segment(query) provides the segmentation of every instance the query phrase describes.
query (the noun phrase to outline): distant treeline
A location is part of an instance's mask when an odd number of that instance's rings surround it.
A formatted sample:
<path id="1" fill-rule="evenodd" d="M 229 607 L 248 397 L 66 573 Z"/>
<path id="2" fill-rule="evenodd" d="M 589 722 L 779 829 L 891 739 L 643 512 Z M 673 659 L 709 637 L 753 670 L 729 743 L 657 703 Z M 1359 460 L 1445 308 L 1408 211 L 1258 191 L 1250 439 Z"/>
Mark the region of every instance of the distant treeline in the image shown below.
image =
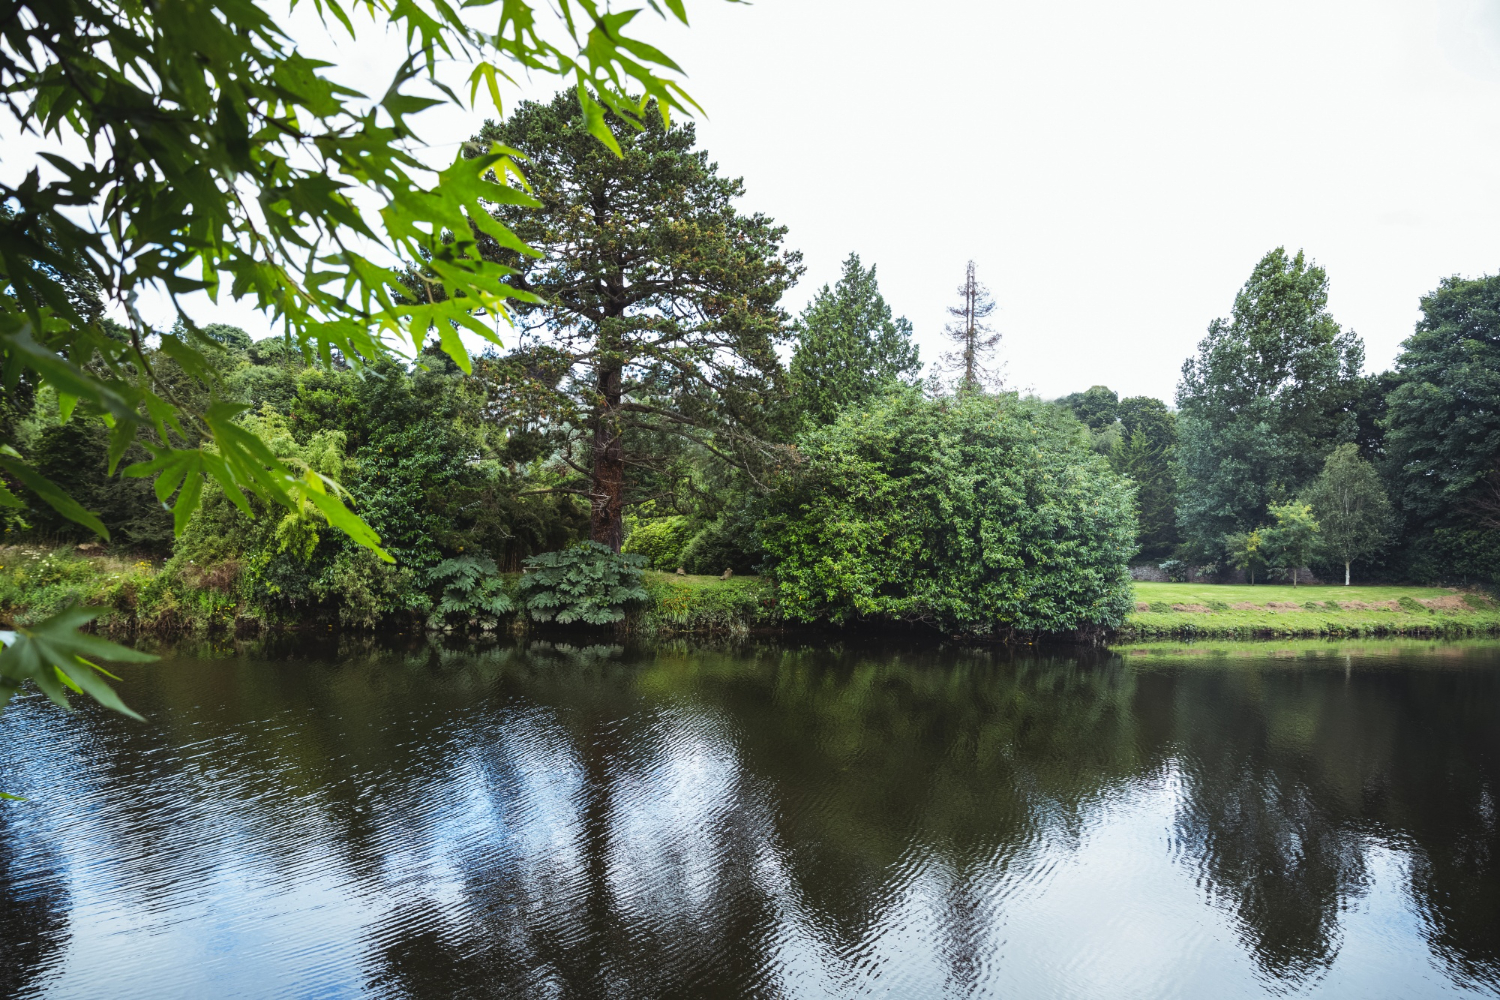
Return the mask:
<path id="1" fill-rule="evenodd" d="M 1328 277 L 1316 264 L 1278 248 L 1261 260 L 1234 301 L 1230 318 L 1215 320 L 1182 371 L 1173 413 L 1161 401 L 1139 397 L 1122 400 L 1102 385 L 1060 399 L 1092 430 L 1096 449 L 1139 485 L 1141 559 L 1166 564 L 1169 571 L 1218 573 L 1308 564 L 1325 577 L 1342 577 L 1349 565 L 1361 579 L 1492 586 L 1500 582 L 1500 276 L 1446 279 L 1421 301 L 1422 318 L 1390 371 L 1363 376 L 1364 345 L 1354 332 L 1342 330 L 1327 311 Z M 1312 522 L 1304 544 L 1296 539 L 1298 518 Z"/>

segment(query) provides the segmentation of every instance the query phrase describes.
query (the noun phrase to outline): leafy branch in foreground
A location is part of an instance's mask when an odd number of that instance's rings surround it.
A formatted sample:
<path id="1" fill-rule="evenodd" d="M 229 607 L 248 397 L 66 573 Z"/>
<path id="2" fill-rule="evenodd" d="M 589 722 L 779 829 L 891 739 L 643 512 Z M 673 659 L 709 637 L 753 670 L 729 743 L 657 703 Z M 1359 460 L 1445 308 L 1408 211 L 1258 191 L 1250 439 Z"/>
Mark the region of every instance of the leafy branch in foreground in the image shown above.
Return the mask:
<path id="1" fill-rule="evenodd" d="M 370 31 L 407 39 L 407 55 L 383 95 L 368 96 L 340 84 L 288 34 L 268 3 L 221 0 L 21 0 L 0 10 L 0 104 L 41 152 L 22 180 L 0 183 L 0 388 L 52 386 L 64 422 L 77 413 L 108 427 L 110 475 L 135 443 L 153 455 L 123 473 L 152 479 L 180 534 L 210 478 L 248 515 L 250 496 L 294 511 L 311 504 L 329 523 L 389 561 L 375 533 L 344 504 L 333 481 L 288 466 L 237 420 L 239 408 L 223 401 L 213 357 L 223 347 L 189 317 L 181 297 L 200 291 L 252 302 L 282 327 L 287 346 L 328 365 L 336 355 L 357 367 L 422 344 L 434 331 L 455 364 L 470 369 L 460 330 L 494 343 L 513 300 L 540 301 L 509 283 L 513 268 L 477 252 L 480 238 L 524 258 L 533 254 L 494 210 L 534 205 L 511 150 L 495 144 L 461 150 L 448 165 L 428 166 L 412 115 L 443 103 L 473 106 L 483 90 L 498 112 L 508 67 L 570 79 L 591 135 L 619 154 L 604 113 L 643 128 L 649 101 L 662 118 L 695 105 L 673 78 L 681 69 L 661 51 L 624 33 L 640 10 L 615 11 L 593 0 L 561 0 L 541 19 L 526 0 L 450 4 L 443 0 L 313 0 L 323 24 L 356 40 L 355 15 L 370 17 Z M 107 539 L 103 524 L 25 462 L 8 441 L 0 440 L 0 505 L 15 506 L 24 491 Z M 139 296 L 149 290 L 165 291 L 182 320 L 168 333 L 154 333 L 139 315 Z M 401 262 L 418 260 L 448 294 L 411 301 L 398 291 Z M 152 366 L 158 351 L 204 388 L 208 405 L 194 405 Z M 439 68 L 453 63 L 469 70 L 467 102 L 443 80 Z M 101 299 L 115 303 L 128 320 L 123 326 L 104 319 Z M 662 0 L 669 14 L 686 24 L 684 0 Z"/>
<path id="2" fill-rule="evenodd" d="M 97 617 L 98 611 L 74 607 L 66 610 L 30 628 L 17 628 L 8 642 L 0 643 L 0 708 L 4 707 L 26 681 L 31 681 L 56 704 L 65 709 L 70 709 L 68 693 L 87 694 L 106 707 L 136 719 L 142 718 L 125 705 L 102 677 L 116 678 L 93 661 L 152 662 L 156 657 L 78 631 L 79 627 Z"/>

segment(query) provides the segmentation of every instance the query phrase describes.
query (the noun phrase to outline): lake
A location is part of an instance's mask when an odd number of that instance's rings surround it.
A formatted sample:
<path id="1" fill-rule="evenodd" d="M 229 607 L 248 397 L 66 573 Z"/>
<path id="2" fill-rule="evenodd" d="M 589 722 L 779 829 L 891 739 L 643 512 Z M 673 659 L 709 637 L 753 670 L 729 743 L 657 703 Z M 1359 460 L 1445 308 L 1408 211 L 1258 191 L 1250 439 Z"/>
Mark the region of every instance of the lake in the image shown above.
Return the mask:
<path id="1" fill-rule="evenodd" d="M 545 643 L 456 648 L 300 638 L 244 647 L 178 649 L 159 663 L 123 670 L 119 688 L 145 725 L 89 707 L 65 716 L 36 696 L 18 699 L 0 720 L 0 789 L 30 800 L 0 803 L 0 995 L 55 998 L 630 997 L 1453 997 L 1500 996 L 1500 645 L 1491 642 L 1219 645 L 1102 650 L 969 648 L 883 639 L 841 644 L 670 644 L 641 648 Z"/>

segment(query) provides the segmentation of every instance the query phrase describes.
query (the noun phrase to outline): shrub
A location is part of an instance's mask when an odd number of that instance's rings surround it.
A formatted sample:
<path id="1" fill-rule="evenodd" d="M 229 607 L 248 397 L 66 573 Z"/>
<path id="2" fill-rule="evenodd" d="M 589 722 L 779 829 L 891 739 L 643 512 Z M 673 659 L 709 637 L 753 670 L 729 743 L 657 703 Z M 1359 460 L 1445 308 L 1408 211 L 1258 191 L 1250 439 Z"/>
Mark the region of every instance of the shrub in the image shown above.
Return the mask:
<path id="1" fill-rule="evenodd" d="M 627 604 L 646 601 L 648 594 L 642 586 L 642 571 L 647 557 L 635 554 L 616 554 L 600 543 L 588 541 L 571 548 L 526 559 L 526 571 L 520 582 L 524 607 L 532 618 L 541 622 L 608 624 L 623 620 Z"/>
<path id="2" fill-rule="evenodd" d="M 485 628 L 494 628 L 498 618 L 514 610 L 514 603 L 505 592 L 503 579 L 499 576 L 495 561 L 487 555 L 464 555 L 443 560 L 428 573 L 430 580 L 442 585 L 441 599 L 428 618 L 428 626 L 434 628 L 452 627 L 455 618 L 460 618 L 464 626 L 476 620 Z"/>
<path id="3" fill-rule="evenodd" d="M 697 526 L 691 518 L 680 514 L 636 522 L 626 540 L 622 551 L 645 556 L 650 568 L 670 572 L 683 565 L 683 553 L 696 532 Z"/>
<path id="4" fill-rule="evenodd" d="M 793 620 L 872 618 L 926 622 L 949 631 L 976 634 L 1069 632 L 1086 626 L 1119 626 L 1134 603 L 1127 561 L 1134 552 L 1136 528 L 1131 486 L 1090 449 L 1083 430 L 1066 411 L 1035 400 L 974 394 L 929 401 L 916 391 L 895 390 L 864 408 L 846 411 L 836 423 L 811 433 L 803 443 L 806 465 L 783 475 L 761 529 L 782 612 Z"/>
<path id="5" fill-rule="evenodd" d="M 757 537 L 755 520 L 746 509 L 725 513 L 701 528 L 692 538 L 684 549 L 681 563 L 689 573 L 719 575 L 727 568 L 739 573 L 753 573 L 758 569 L 763 557 Z"/>

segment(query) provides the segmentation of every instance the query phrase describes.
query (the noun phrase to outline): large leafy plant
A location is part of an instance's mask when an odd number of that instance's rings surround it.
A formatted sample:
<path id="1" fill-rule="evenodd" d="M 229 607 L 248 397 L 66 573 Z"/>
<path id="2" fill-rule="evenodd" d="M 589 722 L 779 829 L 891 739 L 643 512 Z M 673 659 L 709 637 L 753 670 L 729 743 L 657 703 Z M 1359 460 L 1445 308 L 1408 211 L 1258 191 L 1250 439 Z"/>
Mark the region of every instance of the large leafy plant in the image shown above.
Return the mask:
<path id="1" fill-rule="evenodd" d="M 563 624 L 579 622 L 594 625 L 605 625 L 623 620 L 627 604 L 645 601 L 648 595 L 642 584 L 642 570 L 647 562 L 646 556 L 616 553 L 600 543 L 589 541 L 565 550 L 541 554 L 526 560 L 526 571 L 520 583 L 525 607 L 533 620 Z"/>
<path id="2" fill-rule="evenodd" d="M 505 591 L 503 578 L 499 576 L 495 561 L 487 555 L 464 555 L 443 560 L 429 572 L 430 579 L 442 587 L 441 597 L 428 619 L 428 626 L 436 629 L 451 628 L 459 618 L 464 625 L 477 620 L 484 628 L 493 628 L 498 618 L 514 610 L 514 603 Z"/>
<path id="3" fill-rule="evenodd" d="M 932 401 L 911 389 L 897 389 L 865 407 L 847 409 L 836 422 L 809 434 L 801 444 L 807 463 L 783 476 L 760 530 L 782 613 L 793 621 L 880 619 L 928 623 L 951 633 L 986 635 L 1057 633 L 1120 623 L 1133 602 L 1127 562 L 1135 550 L 1134 490 L 1093 452 L 1081 427 L 1060 408 L 1033 400 L 973 393 Z"/>

